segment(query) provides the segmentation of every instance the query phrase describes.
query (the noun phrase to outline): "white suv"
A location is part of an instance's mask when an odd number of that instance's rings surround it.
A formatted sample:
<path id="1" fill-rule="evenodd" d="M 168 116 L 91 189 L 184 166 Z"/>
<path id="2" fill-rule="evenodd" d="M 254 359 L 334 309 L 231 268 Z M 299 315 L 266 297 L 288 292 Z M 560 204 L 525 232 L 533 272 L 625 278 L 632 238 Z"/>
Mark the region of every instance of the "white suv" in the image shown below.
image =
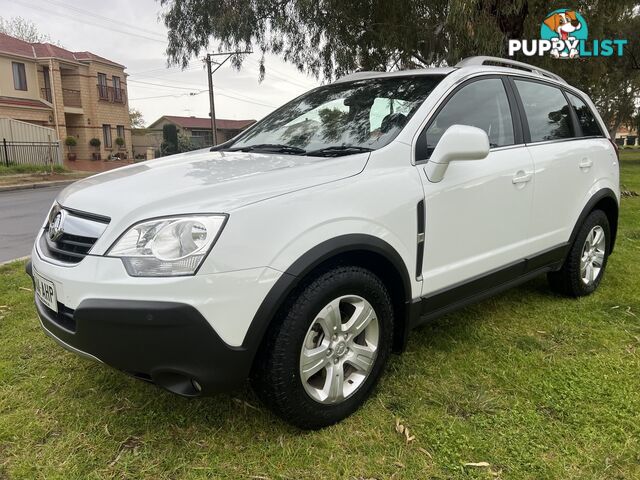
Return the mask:
<path id="1" fill-rule="evenodd" d="M 184 396 L 199 396 L 242 384 L 248 376 L 260 398 L 282 418 L 303 428 L 317 428 L 337 422 L 356 410 L 369 397 L 392 351 L 402 351 L 412 327 L 546 272 L 552 289 L 572 296 L 588 295 L 598 287 L 614 244 L 618 222 L 619 180 L 617 151 L 589 97 L 550 72 L 513 61 L 475 56 L 453 67 L 388 73 L 358 72 L 299 96 L 224 145 L 114 170 L 77 182 L 61 192 L 37 238 L 28 268 L 36 289 L 35 302 L 44 330 L 64 347 Z"/>

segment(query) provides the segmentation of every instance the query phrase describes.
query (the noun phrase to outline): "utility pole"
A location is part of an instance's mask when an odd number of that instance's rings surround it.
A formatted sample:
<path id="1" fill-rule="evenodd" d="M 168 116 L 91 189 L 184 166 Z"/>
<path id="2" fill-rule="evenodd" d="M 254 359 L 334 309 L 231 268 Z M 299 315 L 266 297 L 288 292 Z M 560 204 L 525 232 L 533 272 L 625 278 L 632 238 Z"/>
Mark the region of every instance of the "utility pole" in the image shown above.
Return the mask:
<path id="1" fill-rule="evenodd" d="M 205 61 L 207 65 L 208 86 L 209 92 L 210 112 L 212 135 L 214 147 L 217 144 L 217 134 L 215 110 L 213 83 L 213 74 L 230 58 L 235 55 L 247 54 L 254 53 L 251 51 L 237 51 L 235 52 L 224 52 L 209 54 L 206 55 Z M 220 62 L 213 61 L 211 57 L 224 56 L 226 57 Z M 216 65 L 215 69 L 212 69 L 212 64 Z"/>
<path id="2" fill-rule="evenodd" d="M 208 84 L 209 95 L 210 111 L 210 117 L 212 133 L 213 145 L 217 145 L 217 139 L 216 124 L 215 111 L 214 98 L 213 85 L 212 74 L 211 61 L 210 54 L 207 54 L 206 59 L 207 68 Z"/>

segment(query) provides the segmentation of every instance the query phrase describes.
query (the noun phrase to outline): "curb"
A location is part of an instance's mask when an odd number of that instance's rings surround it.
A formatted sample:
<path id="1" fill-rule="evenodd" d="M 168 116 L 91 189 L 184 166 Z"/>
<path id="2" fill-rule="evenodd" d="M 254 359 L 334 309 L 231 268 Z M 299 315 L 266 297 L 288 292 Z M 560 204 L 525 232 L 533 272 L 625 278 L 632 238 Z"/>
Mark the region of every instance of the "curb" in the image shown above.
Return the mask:
<path id="1" fill-rule="evenodd" d="M 63 180 L 47 182 L 42 182 L 22 184 L 16 185 L 0 186 L 0 192 L 33 189 L 69 185 L 80 179 L 75 179 L 73 180 Z"/>
<path id="2" fill-rule="evenodd" d="M 0 262 L 0 266 L 1 266 L 15 262 L 22 261 L 30 259 L 31 256 L 29 255 L 21 257 L 20 257 Z"/>

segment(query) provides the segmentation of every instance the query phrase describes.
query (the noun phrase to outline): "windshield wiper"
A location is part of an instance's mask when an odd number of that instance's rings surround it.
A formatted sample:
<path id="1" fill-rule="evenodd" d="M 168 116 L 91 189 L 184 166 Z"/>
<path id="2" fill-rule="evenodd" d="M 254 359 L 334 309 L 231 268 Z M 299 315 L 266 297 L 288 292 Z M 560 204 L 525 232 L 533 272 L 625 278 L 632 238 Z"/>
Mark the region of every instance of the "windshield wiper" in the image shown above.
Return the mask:
<path id="1" fill-rule="evenodd" d="M 350 155 L 358 153 L 369 152 L 373 151 L 374 149 L 366 147 L 357 146 L 353 145 L 336 145 L 306 152 L 306 156 L 337 156 Z"/>
<path id="2" fill-rule="evenodd" d="M 234 147 L 226 149 L 228 151 L 237 151 L 248 152 L 256 150 L 263 150 L 271 152 L 293 154 L 303 154 L 307 152 L 304 149 L 293 146 L 286 145 L 282 144 L 256 144 L 239 147 Z"/>

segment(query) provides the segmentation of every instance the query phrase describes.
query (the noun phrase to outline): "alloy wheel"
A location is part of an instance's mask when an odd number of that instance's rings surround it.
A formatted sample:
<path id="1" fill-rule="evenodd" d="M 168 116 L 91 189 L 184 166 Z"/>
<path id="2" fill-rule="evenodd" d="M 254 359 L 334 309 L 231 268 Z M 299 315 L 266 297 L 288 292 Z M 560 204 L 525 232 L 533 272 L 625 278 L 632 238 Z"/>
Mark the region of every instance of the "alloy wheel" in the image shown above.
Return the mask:
<path id="1" fill-rule="evenodd" d="M 372 370 L 376 359 L 380 337 L 380 327 L 376 312 L 368 301 L 358 295 L 345 295 L 331 301 L 318 313 L 308 330 L 301 349 L 299 368 L 300 377 L 306 393 L 317 402 L 325 404 L 337 404 L 348 398 L 365 382 Z"/>
<path id="2" fill-rule="evenodd" d="M 588 234 L 582 249 L 580 264 L 580 274 L 582 281 L 585 285 L 591 285 L 598 277 L 604 264 L 606 241 L 604 230 L 600 225 L 595 225 Z"/>

